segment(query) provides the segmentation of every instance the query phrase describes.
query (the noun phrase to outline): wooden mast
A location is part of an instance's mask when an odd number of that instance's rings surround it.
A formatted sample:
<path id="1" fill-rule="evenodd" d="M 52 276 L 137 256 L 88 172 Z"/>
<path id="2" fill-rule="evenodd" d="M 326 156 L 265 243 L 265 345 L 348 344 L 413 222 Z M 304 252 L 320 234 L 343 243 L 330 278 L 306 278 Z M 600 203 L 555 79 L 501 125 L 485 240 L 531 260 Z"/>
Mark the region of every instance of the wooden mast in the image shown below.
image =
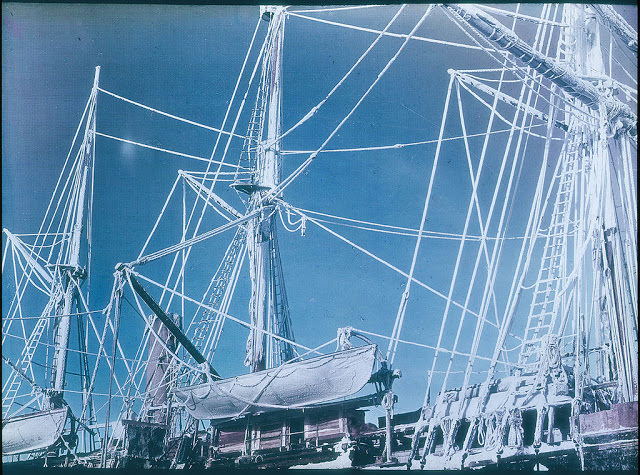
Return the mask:
<path id="1" fill-rule="evenodd" d="M 56 274 L 63 281 L 64 293 L 62 304 L 62 316 L 58 322 L 55 339 L 54 366 L 52 377 L 53 393 L 51 404 L 55 407 L 59 406 L 64 393 L 65 377 L 71 322 L 70 322 L 76 294 L 80 283 L 86 277 L 86 273 L 79 263 L 82 231 L 84 218 L 87 184 L 90 169 L 92 165 L 91 160 L 95 137 L 95 113 L 100 70 L 98 65 L 95 70 L 94 82 L 91 95 L 90 109 L 85 129 L 81 152 L 80 180 L 75 212 L 71 226 L 71 235 L 68 251 L 68 263 L 64 265 L 59 265 Z"/>
<path id="2" fill-rule="evenodd" d="M 249 194 L 249 209 L 259 209 L 260 213 L 247 224 L 247 243 L 252 291 L 250 306 L 251 321 L 254 326 L 249 335 L 245 363 L 254 372 L 280 364 L 293 356 L 291 345 L 267 335 L 263 330 L 269 331 L 289 339 L 293 338 L 290 328 L 288 309 L 277 242 L 275 208 L 270 200 L 265 201 L 265 196 L 279 184 L 281 172 L 280 141 L 282 80 L 282 52 L 284 29 L 284 8 L 280 6 L 268 6 L 261 9 L 263 19 L 269 21 L 268 46 L 263 58 L 261 84 L 258 92 L 259 96 L 256 106 L 255 116 L 258 120 L 257 129 L 249 127 L 257 133 L 255 140 L 256 151 L 252 185 L 241 189 Z"/>

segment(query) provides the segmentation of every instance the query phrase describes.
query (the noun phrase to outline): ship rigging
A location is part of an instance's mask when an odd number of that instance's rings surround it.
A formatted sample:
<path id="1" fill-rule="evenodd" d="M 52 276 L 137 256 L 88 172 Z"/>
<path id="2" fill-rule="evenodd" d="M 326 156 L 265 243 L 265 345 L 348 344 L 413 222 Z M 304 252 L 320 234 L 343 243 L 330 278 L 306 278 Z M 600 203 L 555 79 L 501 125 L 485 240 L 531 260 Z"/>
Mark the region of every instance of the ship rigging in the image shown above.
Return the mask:
<path id="1" fill-rule="evenodd" d="M 111 90 L 112 71 L 96 66 L 91 91 L 57 183 L 36 235 L 3 230 L 3 462 L 48 465 L 191 467 L 400 466 L 411 468 L 460 469 L 490 466 L 603 468 L 614 460 L 619 468 L 637 468 L 638 332 L 637 291 L 637 33 L 614 7 L 603 5 L 515 5 L 503 8 L 446 3 L 442 5 L 330 8 L 262 7 L 216 127 Z M 106 187 L 99 174 L 103 142 L 175 158 L 180 163 L 165 199 L 126 204 L 156 215 L 136 257 L 120 256 L 105 307 L 97 308 L 95 271 L 97 203 Z M 362 35 L 367 41 L 332 73 L 301 61 L 288 70 L 288 46 L 304 28 L 292 29 L 297 23 Z M 319 252 L 306 272 L 290 272 L 293 250 L 311 245 L 332 254 L 335 245 L 317 244 L 320 232 L 360 257 L 350 265 L 341 256 L 331 260 L 336 274 L 349 274 L 339 287 L 326 279 L 324 297 L 337 301 L 338 315 L 325 322 L 301 310 L 310 308 L 290 291 L 324 294 L 315 277 Z M 103 102 L 142 113 L 152 128 L 161 121 L 207 133 L 208 157 L 176 150 L 167 143 L 182 136 L 165 128 L 150 141 L 116 131 L 121 117 L 102 120 Z M 471 52 L 470 65 L 430 53 L 435 50 Z M 375 156 L 359 170 L 329 157 Z M 298 103 L 286 100 L 293 87 L 285 79 L 307 77 L 298 83 Z M 437 85 L 437 101 L 423 107 L 416 101 Z M 305 59 L 336 61 L 331 50 L 315 51 Z M 385 143 L 396 128 L 421 134 Z M 354 297 L 373 315 L 349 314 Z M 308 205 L 326 192 L 332 193 L 328 208 Z M 411 128 L 407 116 L 424 118 L 432 128 Z M 434 24 L 450 28 L 447 40 L 432 36 Z M 371 8 L 384 12 L 380 26 L 364 13 Z M 377 426 L 365 419 L 365 408 L 379 411 Z M 364 146 L 344 145 L 363 136 L 372 141 Z M 318 33 L 337 48 L 345 48 L 341 40 Z M 363 134 L 378 121 L 385 124 L 378 132 Z M 364 269 L 377 264 L 374 279 Z M 396 88 L 387 98 L 377 91 Z"/>

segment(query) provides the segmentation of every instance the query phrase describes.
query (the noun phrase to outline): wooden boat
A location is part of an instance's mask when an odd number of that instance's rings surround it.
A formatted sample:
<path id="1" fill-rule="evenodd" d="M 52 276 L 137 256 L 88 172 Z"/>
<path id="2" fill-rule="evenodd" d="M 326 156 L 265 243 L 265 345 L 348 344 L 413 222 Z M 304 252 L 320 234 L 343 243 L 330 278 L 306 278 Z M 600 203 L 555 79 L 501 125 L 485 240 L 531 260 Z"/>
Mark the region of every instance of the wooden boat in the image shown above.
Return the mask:
<path id="1" fill-rule="evenodd" d="M 173 389 L 173 392 L 186 409 L 188 413 L 197 419 L 223 419 L 235 417 L 245 413 L 265 412 L 271 410 L 298 407 L 325 402 L 355 394 L 366 384 L 371 375 L 375 359 L 376 345 L 368 345 L 283 365 L 279 367 L 212 382 L 186 387 Z"/>
<path id="2" fill-rule="evenodd" d="M 66 407 L 64 408 L 49 410 L 16 417 L 5 420 L 2 424 L 2 451 L 3 455 L 12 455 L 46 449 L 56 444 L 60 439 L 70 410 Z"/>

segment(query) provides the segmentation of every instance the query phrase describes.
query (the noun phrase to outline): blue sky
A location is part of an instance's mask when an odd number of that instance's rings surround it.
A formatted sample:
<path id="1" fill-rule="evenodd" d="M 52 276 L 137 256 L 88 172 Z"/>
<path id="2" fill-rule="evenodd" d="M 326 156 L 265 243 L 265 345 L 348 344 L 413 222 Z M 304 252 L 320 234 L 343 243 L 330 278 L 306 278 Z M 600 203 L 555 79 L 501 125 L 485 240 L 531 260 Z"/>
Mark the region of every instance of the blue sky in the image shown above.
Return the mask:
<path id="1" fill-rule="evenodd" d="M 2 4 L 2 203 L 3 226 L 17 233 L 36 232 L 91 89 L 95 65 L 101 65 L 100 87 L 160 110 L 216 127 L 220 126 L 258 16 L 257 7 Z M 337 328 L 348 325 L 390 336 L 406 279 L 309 223 L 305 237 L 279 229 L 282 259 L 296 340 L 311 348 L 335 337 Z M 418 228 L 436 144 L 380 151 L 322 154 L 285 193 L 285 199 L 295 206 L 351 218 L 413 228 Z M 179 169 L 204 170 L 203 164 L 101 138 L 97 138 L 91 306 L 100 309 L 108 303 L 115 263 L 134 261 L 159 212 Z M 327 148 L 364 147 L 437 139 L 449 77 L 446 68 L 465 69 L 495 66 L 482 52 L 413 41 Z M 290 128 L 334 86 L 376 36 L 292 17 L 287 20 L 284 53 L 283 130 Z M 215 141 L 213 133 L 175 122 L 99 94 L 97 131 L 198 156 L 209 156 Z M 366 89 L 403 41 L 386 37 L 315 117 L 283 140 L 284 150 L 313 150 L 319 146 Z M 461 141 L 444 146 L 425 229 L 461 234 L 470 193 L 470 181 Z M 401 337 L 420 343 L 435 345 L 445 301 L 414 285 Z M 405 373 L 396 388 L 400 396 L 399 411 L 416 409 L 422 402 L 431 352 L 401 344 L 395 365 Z M 458 241 L 424 240 L 415 276 L 445 294 L 448 290 Z M 415 238 L 330 226 L 338 232 L 405 271 L 410 267 Z M 232 236 L 227 232 L 194 249 L 187 279 L 191 297 L 199 298 Z M 225 376 L 242 373 L 246 329 L 228 322 L 213 365 Z M 381 30 L 398 7 L 388 7 L 310 15 Z M 486 216 L 506 134 L 493 140 L 478 196 Z M 420 35 L 468 43 L 468 39 L 437 8 L 419 31 Z M 485 131 L 488 113 L 463 91 L 463 101 L 469 134 Z M 143 332 L 140 319 L 127 308 L 123 316 L 123 345 L 134 352 Z M 246 266 L 229 313 L 248 322 L 248 274 Z M 163 238 L 150 242 L 152 251 L 169 244 L 180 227 L 179 204 L 170 206 Z M 454 290 L 454 300 L 463 301 L 478 244 L 470 243 L 462 267 L 463 280 Z M 524 166 L 519 190 L 523 207 L 532 190 L 537 163 L 534 157 Z M 411 5 L 391 30 L 407 34 L 425 8 Z M 515 211 L 507 236 L 521 236 L 527 216 Z M 285 176 L 307 156 L 287 155 L 283 162 Z M 460 135 L 459 119 L 453 114 L 444 135 Z M 505 248 L 505 269 L 512 265 L 518 249 L 510 245 Z M 503 276 L 496 285 L 503 303 L 511 281 Z M 227 160 L 236 163 L 242 141 L 234 141 Z M 220 194 L 241 207 L 236 195 L 222 183 Z M 540 142 L 532 139 L 527 156 L 540 157 Z M 164 263 L 149 265 L 150 276 L 159 279 Z M 451 344 L 456 326 L 447 327 L 445 338 Z M 211 218 L 201 229 L 208 230 L 221 222 Z M 470 141 L 477 157 L 482 139 Z M 477 221 L 472 220 L 469 234 L 478 234 Z M 451 310 L 450 318 L 456 325 L 459 311 Z M 471 307 L 478 308 L 478 295 L 472 295 Z M 385 352 L 387 341 L 378 341 Z M 457 102 L 450 107 L 457 115 Z M 492 342 L 489 329 L 486 346 Z"/>

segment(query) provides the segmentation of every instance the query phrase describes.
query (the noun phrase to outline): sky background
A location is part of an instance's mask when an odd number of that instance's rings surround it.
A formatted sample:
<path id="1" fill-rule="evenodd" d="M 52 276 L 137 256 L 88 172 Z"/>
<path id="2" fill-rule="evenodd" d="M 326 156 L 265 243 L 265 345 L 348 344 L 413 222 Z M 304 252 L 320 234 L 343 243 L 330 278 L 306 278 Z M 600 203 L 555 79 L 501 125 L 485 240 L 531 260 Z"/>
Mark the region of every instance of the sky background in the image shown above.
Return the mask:
<path id="1" fill-rule="evenodd" d="M 52 5 L 2 4 L 2 226 L 18 234 L 37 231 L 91 89 L 95 66 L 101 65 L 100 86 L 107 90 L 158 109 L 219 128 L 258 18 L 258 7 L 115 5 Z M 279 229 L 282 260 L 296 341 L 313 348 L 335 337 L 338 327 L 350 326 L 390 336 L 406 279 L 309 223 L 305 237 Z M 107 306 L 115 263 L 135 260 L 180 169 L 202 171 L 204 164 L 98 137 L 96 153 L 91 308 Z M 362 220 L 418 228 L 436 144 L 381 151 L 321 154 L 283 196 L 294 206 Z M 449 77 L 446 70 L 495 67 L 483 52 L 412 41 L 327 148 L 378 146 L 437 139 Z M 284 131 L 293 125 L 329 92 L 376 36 L 290 16 L 285 29 L 282 113 Z M 97 132 L 199 156 L 209 156 L 215 142 L 215 133 L 182 124 L 99 93 Z M 383 38 L 370 55 L 313 119 L 284 139 L 283 150 L 315 150 L 356 102 L 403 41 L 397 38 Z M 427 230 L 461 233 L 471 189 L 463 146 L 458 140 L 443 147 L 426 226 Z M 432 351 L 400 344 L 395 365 L 405 374 L 394 386 L 399 395 L 398 412 L 417 409 L 422 402 Z M 414 284 L 401 337 L 412 341 L 435 345 L 445 302 Z M 422 244 L 415 276 L 443 293 L 448 292 L 458 241 L 427 239 Z M 406 272 L 409 268 L 416 238 L 330 226 L 335 230 Z M 188 269 L 186 294 L 199 299 L 233 235 L 227 231 L 194 249 Z M 224 377 L 242 373 L 247 330 L 231 322 L 227 324 L 213 364 Z M 387 7 L 308 15 L 382 30 L 398 7 Z M 483 216 L 487 216 L 506 133 L 492 139 L 479 191 Z M 542 141 L 531 139 L 518 190 L 519 204 L 526 211 L 537 175 Z M 469 39 L 437 8 L 419 31 L 419 35 L 467 43 Z M 179 200 L 171 204 L 150 250 L 156 250 L 175 242 L 180 229 L 181 211 Z M 124 303 L 122 347 L 134 353 L 144 330 L 140 319 Z M 488 115 L 466 92 L 462 94 L 468 133 L 484 132 Z M 229 313 L 248 322 L 249 279 L 246 263 Z M 464 302 L 478 243 L 465 246 L 460 282 L 454 289 L 453 299 Z M 407 34 L 426 8 L 411 4 L 390 30 Z M 515 207 L 507 236 L 522 236 L 527 215 Z M 451 309 L 444 344 L 451 345 L 461 311 Z M 166 260 L 137 270 L 158 280 L 169 265 Z M 454 100 L 445 134 L 456 137 L 461 131 Z M 498 307 L 506 301 L 510 275 L 505 271 L 497 283 Z M 520 241 L 514 240 L 505 247 L 505 270 L 514 264 Z M 286 155 L 283 164 L 286 177 L 307 155 Z M 217 191 L 238 208 L 243 205 L 224 182 Z M 242 143 L 234 140 L 226 160 L 236 164 Z M 489 328 L 481 350 L 490 353 L 496 333 Z M 635 28 L 636 7 L 620 9 Z M 463 333 L 468 342 L 476 321 L 468 317 Z M 207 217 L 202 232 L 221 224 L 220 218 Z M 476 167 L 482 140 L 471 140 Z M 470 298 L 470 308 L 478 309 L 480 292 Z M 469 234 L 478 234 L 477 220 L 472 219 Z M 246 112 L 236 132 L 246 132 Z M 520 34 L 530 34 L 532 26 L 524 23 Z M 262 39 L 267 25 L 263 21 L 258 39 Z M 376 340 L 386 353 L 387 340 Z M 536 6 L 524 7 L 535 15 Z M 254 99 L 248 96 L 247 113 Z M 493 130 L 507 128 L 497 122 Z M 12 289 L 3 284 L 3 295 Z"/>

